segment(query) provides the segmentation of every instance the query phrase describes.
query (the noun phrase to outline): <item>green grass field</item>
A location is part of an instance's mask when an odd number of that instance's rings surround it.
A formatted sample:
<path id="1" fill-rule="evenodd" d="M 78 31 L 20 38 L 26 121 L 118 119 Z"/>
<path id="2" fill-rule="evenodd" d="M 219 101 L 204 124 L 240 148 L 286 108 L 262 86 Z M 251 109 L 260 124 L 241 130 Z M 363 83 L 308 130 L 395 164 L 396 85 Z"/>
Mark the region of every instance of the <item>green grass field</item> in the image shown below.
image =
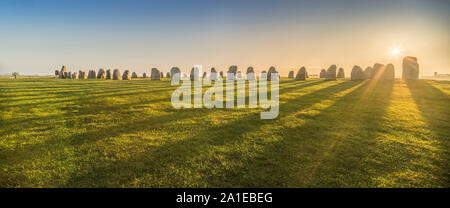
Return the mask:
<path id="1" fill-rule="evenodd" d="M 98 80 L 61 80 L 50 78 L 21 78 L 16 80 L 3 77 L 0 81 L 0 136 L 0 187 L 450 187 L 450 82 L 429 80 L 409 81 L 372 81 L 356 82 L 347 80 L 329 81 L 314 79 L 307 81 L 297 81 L 282 79 L 280 83 L 280 112 L 278 118 L 273 120 L 260 120 L 260 109 L 174 109 L 170 102 L 171 93 L 177 86 L 170 86 L 170 80 L 155 81 L 140 79 L 128 81 Z"/>

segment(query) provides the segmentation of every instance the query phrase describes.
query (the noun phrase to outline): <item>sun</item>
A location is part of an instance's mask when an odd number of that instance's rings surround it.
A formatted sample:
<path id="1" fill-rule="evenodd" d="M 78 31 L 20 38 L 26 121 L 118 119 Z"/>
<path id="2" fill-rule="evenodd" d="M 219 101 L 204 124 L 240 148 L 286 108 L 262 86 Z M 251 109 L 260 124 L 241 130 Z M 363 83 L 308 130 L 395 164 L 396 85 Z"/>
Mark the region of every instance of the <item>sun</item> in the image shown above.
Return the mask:
<path id="1" fill-rule="evenodd" d="M 393 48 L 392 50 L 391 48 L 391 53 L 394 55 L 398 55 L 400 52 L 401 51 L 397 48 Z"/>
<path id="2" fill-rule="evenodd" d="M 391 56 L 396 56 L 400 54 L 401 53 L 401 49 L 398 47 L 393 47 L 389 49 L 389 52 Z"/>

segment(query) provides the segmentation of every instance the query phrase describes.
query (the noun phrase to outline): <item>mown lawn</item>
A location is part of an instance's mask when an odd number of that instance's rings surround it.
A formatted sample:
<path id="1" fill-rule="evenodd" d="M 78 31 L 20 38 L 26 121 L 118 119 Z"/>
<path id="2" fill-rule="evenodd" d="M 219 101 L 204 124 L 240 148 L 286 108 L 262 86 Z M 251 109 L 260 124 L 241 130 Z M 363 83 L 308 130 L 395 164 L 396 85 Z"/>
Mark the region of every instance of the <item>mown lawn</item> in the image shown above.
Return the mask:
<path id="1" fill-rule="evenodd" d="M 280 112 L 278 118 L 273 120 L 260 120 L 260 109 L 174 109 L 170 102 L 171 93 L 177 86 L 170 86 L 169 80 L 155 81 L 140 79 L 128 81 L 98 80 L 56 80 L 52 78 L 24 78 L 18 79 L 0 78 L 0 187 L 450 187 L 450 82 L 426 80 L 412 81 L 325 81 L 317 79 L 306 81 L 280 80 Z"/>

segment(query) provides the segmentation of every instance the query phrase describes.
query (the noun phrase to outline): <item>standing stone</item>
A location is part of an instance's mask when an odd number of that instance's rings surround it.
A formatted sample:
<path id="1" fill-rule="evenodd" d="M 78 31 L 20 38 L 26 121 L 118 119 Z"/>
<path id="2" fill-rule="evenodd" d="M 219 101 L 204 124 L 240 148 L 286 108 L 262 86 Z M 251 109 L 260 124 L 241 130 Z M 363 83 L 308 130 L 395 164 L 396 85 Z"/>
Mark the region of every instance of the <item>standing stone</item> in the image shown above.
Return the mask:
<path id="1" fill-rule="evenodd" d="M 250 80 L 255 80 L 256 78 L 255 71 L 254 73 L 254 68 L 251 66 L 247 68 L 247 73 L 246 71 L 247 77 L 247 79 Z"/>
<path id="2" fill-rule="evenodd" d="M 166 74 L 166 78 L 171 78 L 170 73 L 171 72 L 167 72 Z"/>
<path id="3" fill-rule="evenodd" d="M 368 66 L 365 70 L 364 72 L 366 80 L 367 79 L 371 79 L 372 75 L 372 67 Z"/>
<path id="4" fill-rule="evenodd" d="M 65 76 L 67 75 L 66 67 L 64 64 L 61 69 L 59 75 L 61 76 L 59 77 L 63 79 L 66 78 Z"/>
<path id="5" fill-rule="evenodd" d="M 177 77 L 181 78 L 181 72 L 179 68 L 177 67 L 172 67 L 170 71 L 171 77 L 171 79 L 173 79 L 175 74 L 179 74 L 179 76 Z"/>
<path id="6" fill-rule="evenodd" d="M 381 77 L 383 71 L 384 65 L 379 63 L 375 63 L 373 67 L 372 68 L 371 79 L 380 78 L 380 75 Z"/>
<path id="7" fill-rule="evenodd" d="M 267 74 L 266 70 L 263 70 L 260 74 L 260 80 L 263 79 L 261 80 L 267 79 Z"/>
<path id="8" fill-rule="evenodd" d="M 55 78 L 59 78 L 59 70 L 55 70 Z"/>
<path id="9" fill-rule="evenodd" d="M 337 69 L 336 65 L 332 65 L 327 69 L 326 76 L 326 80 L 329 81 L 336 80 L 336 67 Z"/>
<path id="10" fill-rule="evenodd" d="M 205 79 L 207 75 L 207 73 L 205 71 L 202 76 L 203 79 Z"/>
<path id="11" fill-rule="evenodd" d="M 395 78 L 395 74 L 394 65 L 392 64 L 387 64 L 384 69 L 382 78 L 385 79 L 386 79 L 390 80 Z"/>
<path id="12" fill-rule="evenodd" d="M 415 80 L 419 79 L 419 65 L 416 57 L 408 56 L 407 56 L 403 58 L 402 69 L 402 79 L 411 80 Z M 436 71 L 435 73 L 435 77 L 437 75 Z"/>
<path id="13" fill-rule="evenodd" d="M 306 70 L 306 78 L 309 78 L 308 72 Z"/>
<path id="14" fill-rule="evenodd" d="M 194 66 L 191 70 L 190 75 L 190 80 L 193 81 L 199 80 L 200 72 L 198 68 L 196 69 Z"/>
<path id="15" fill-rule="evenodd" d="M 90 79 L 96 79 L 96 71 L 95 70 L 91 70 L 90 73 L 91 74 L 87 77 Z"/>
<path id="16" fill-rule="evenodd" d="M 147 75 L 144 71 L 143 76 L 143 78 L 147 78 Z"/>
<path id="17" fill-rule="evenodd" d="M 113 80 L 122 80 L 122 77 L 119 69 L 114 69 L 113 74 Z"/>
<path id="18" fill-rule="evenodd" d="M 326 75 L 327 73 L 325 69 L 322 69 L 320 73 L 319 78 L 326 78 Z"/>
<path id="19" fill-rule="evenodd" d="M 125 71 L 122 76 L 122 80 L 131 80 L 131 72 L 129 70 L 125 70 Z"/>
<path id="20" fill-rule="evenodd" d="M 106 71 L 105 73 L 104 69 L 99 69 L 98 73 L 96 78 L 99 79 L 105 79 L 106 77 Z"/>
<path id="21" fill-rule="evenodd" d="M 219 74 L 222 79 L 223 77 L 223 71 L 219 71 L 221 72 Z"/>
<path id="22" fill-rule="evenodd" d="M 161 78 L 164 78 L 164 74 L 165 73 L 161 72 Z"/>
<path id="23" fill-rule="evenodd" d="M 343 68 L 341 67 L 340 67 L 337 74 L 337 78 L 345 78 L 345 73 Z"/>
<path id="24" fill-rule="evenodd" d="M 72 79 L 72 72 L 68 72 L 67 75 L 67 79 Z"/>
<path id="25" fill-rule="evenodd" d="M 306 78 L 307 74 L 306 69 L 303 65 L 303 67 L 301 67 L 298 71 L 296 75 L 295 80 L 306 80 L 307 76 Z"/>
<path id="26" fill-rule="evenodd" d="M 288 78 L 294 78 L 294 71 L 290 71 L 288 75 Z"/>
<path id="27" fill-rule="evenodd" d="M 138 78 L 137 73 L 133 72 L 131 77 L 134 78 Z"/>
<path id="28" fill-rule="evenodd" d="M 151 71 L 151 80 L 160 80 L 161 76 L 161 75 L 160 71 L 156 68 L 152 68 Z"/>
<path id="29" fill-rule="evenodd" d="M 106 72 L 106 77 L 104 78 L 108 79 L 112 79 L 111 72 L 111 71 L 109 68 Z"/>
<path id="30" fill-rule="evenodd" d="M 78 72 L 74 72 L 72 75 L 72 79 L 78 79 L 79 77 L 79 76 Z"/>
<path id="31" fill-rule="evenodd" d="M 213 80 L 217 80 L 217 72 L 215 68 L 213 66 L 210 71 L 210 79 Z"/>
<path id="32" fill-rule="evenodd" d="M 271 66 L 268 71 L 267 76 L 267 80 L 270 81 L 271 81 L 272 77 L 271 75 L 278 72 L 276 71 L 275 67 Z M 276 78 L 278 78 L 277 76 Z"/>
<path id="33" fill-rule="evenodd" d="M 227 78 L 229 80 L 234 80 L 236 76 L 237 70 L 238 69 L 237 66 L 233 65 L 231 65 L 228 70 L 227 72 Z M 229 78 L 228 76 L 229 76 L 228 74 L 232 74 Z"/>
<path id="34" fill-rule="evenodd" d="M 351 75 L 351 80 L 357 81 L 358 80 L 364 80 L 366 76 L 365 73 L 360 66 L 356 65 L 352 68 Z"/>

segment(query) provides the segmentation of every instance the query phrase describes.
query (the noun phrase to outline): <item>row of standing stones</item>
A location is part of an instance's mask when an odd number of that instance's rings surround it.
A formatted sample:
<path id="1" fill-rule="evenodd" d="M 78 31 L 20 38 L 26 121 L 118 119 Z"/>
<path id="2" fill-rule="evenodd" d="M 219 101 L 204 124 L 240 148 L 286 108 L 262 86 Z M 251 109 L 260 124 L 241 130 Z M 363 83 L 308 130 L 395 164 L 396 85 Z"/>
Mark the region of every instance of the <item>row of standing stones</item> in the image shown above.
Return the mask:
<path id="1" fill-rule="evenodd" d="M 85 71 L 73 72 L 67 71 L 66 66 L 63 65 L 61 70 L 55 70 L 55 78 L 66 79 L 101 79 L 124 80 L 130 80 L 133 78 L 138 78 L 137 73 L 133 72 L 132 73 L 128 70 L 125 70 L 123 74 L 121 74 L 119 69 L 114 69 L 112 73 L 110 69 L 107 70 L 99 69 L 97 74 L 95 70 L 90 70 L 86 73 Z M 160 78 L 164 78 L 164 73 L 153 67 L 151 71 L 151 76 L 150 76 L 152 80 L 160 80 Z M 145 72 L 142 77 L 145 78 L 150 77 Z M 168 71 L 165 77 L 170 77 L 170 73 Z"/>
<path id="2" fill-rule="evenodd" d="M 395 79 L 395 74 L 394 65 L 390 64 L 384 65 L 379 63 L 375 63 L 372 67 L 368 67 L 364 70 L 358 65 L 353 66 L 350 76 L 351 80 L 380 79 Z M 415 80 L 419 79 L 419 66 L 416 57 L 408 56 L 403 58 L 402 69 L 402 79 Z M 337 66 L 332 64 L 327 70 L 322 69 L 319 76 L 321 78 L 325 78 L 325 80 L 336 80 L 339 78 L 345 78 L 344 68 L 339 68 L 336 74 Z M 301 67 L 297 72 L 294 80 L 305 80 L 309 77 L 305 67 Z M 289 78 L 294 78 L 294 71 L 290 71 L 288 77 Z"/>
<path id="3" fill-rule="evenodd" d="M 124 80 L 130 80 L 133 78 L 139 78 L 136 72 L 130 72 L 129 70 L 125 70 L 122 76 L 119 69 L 113 69 L 112 75 L 110 70 L 99 69 L 97 74 L 95 70 L 90 70 L 86 73 L 85 71 L 73 72 L 67 71 L 66 66 L 63 65 L 61 70 L 55 70 L 55 78 L 66 79 L 101 79 Z M 153 80 L 159 80 L 164 77 L 164 73 L 159 71 L 157 68 L 152 68 L 150 76 L 149 77 L 147 73 L 143 73 L 142 78 L 146 78 L 150 77 L 152 81 Z M 237 66 L 232 65 L 227 72 L 232 74 L 235 76 L 227 77 L 227 79 L 236 78 L 242 78 L 243 76 L 241 72 L 237 70 Z M 166 78 L 171 78 L 171 75 L 175 74 L 179 74 L 182 76 L 187 76 L 186 74 L 182 74 L 180 69 L 177 67 L 172 67 L 170 71 L 166 73 Z M 217 72 L 214 67 L 213 67 L 209 76 L 210 80 L 215 80 L 219 77 L 225 77 L 221 70 L 217 75 Z M 262 71 L 263 76 L 267 77 L 267 80 L 271 81 L 271 74 L 278 72 L 276 70 L 273 66 L 269 68 L 268 72 Z M 189 76 L 192 81 L 196 80 L 200 77 L 197 71 L 192 68 Z M 254 71 L 253 67 L 249 67 L 247 70 L 248 79 L 255 79 Z M 205 78 L 208 73 L 204 72 L 202 77 Z"/>
<path id="4" fill-rule="evenodd" d="M 138 75 L 134 72 L 131 73 L 129 70 L 125 70 L 122 76 L 119 69 L 114 69 L 112 73 L 110 69 L 106 70 L 100 69 L 97 74 L 95 70 L 89 70 L 89 72 L 81 71 L 72 73 L 67 71 L 64 65 L 61 70 L 55 70 L 55 78 L 68 79 L 101 79 L 124 80 L 130 80 L 133 78 L 138 78 Z M 380 79 L 394 79 L 395 75 L 395 72 L 393 64 L 384 65 L 376 62 L 373 67 L 367 67 L 364 71 L 360 66 L 356 65 L 352 68 L 351 75 L 351 80 Z M 419 79 L 419 67 L 416 57 L 407 56 L 403 58 L 402 70 L 402 79 Z M 322 69 L 319 76 L 321 78 L 325 78 L 325 80 L 336 80 L 339 78 L 345 78 L 344 68 L 337 69 L 337 65 L 331 65 L 327 70 Z M 294 71 L 290 71 L 288 77 L 297 80 L 305 80 L 309 77 L 306 69 L 304 66 L 299 69 L 294 78 Z M 243 78 L 242 74 L 234 64 L 228 68 L 227 74 L 232 74 L 234 75 L 226 79 Z M 164 77 L 164 73 L 159 71 L 157 68 L 152 68 L 150 76 L 151 80 L 159 80 Z M 271 74 L 278 73 L 273 65 L 268 71 L 261 71 L 261 78 L 264 78 L 270 81 L 272 77 Z M 215 80 L 219 77 L 224 77 L 221 70 L 218 75 L 214 66 L 211 70 L 210 79 Z M 166 73 L 166 77 L 169 78 L 174 74 L 181 74 L 179 67 L 172 67 L 170 71 Z M 247 79 L 256 79 L 253 67 L 248 67 L 247 72 Z M 198 72 L 192 68 L 189 79 L 193 81 L 199 78 Z M 143 73 L 143 78 L 149 77 L 147 73 Z M 202 77 L 204 78 L 209 75 L 205 72 L 204 72 Z"/>

